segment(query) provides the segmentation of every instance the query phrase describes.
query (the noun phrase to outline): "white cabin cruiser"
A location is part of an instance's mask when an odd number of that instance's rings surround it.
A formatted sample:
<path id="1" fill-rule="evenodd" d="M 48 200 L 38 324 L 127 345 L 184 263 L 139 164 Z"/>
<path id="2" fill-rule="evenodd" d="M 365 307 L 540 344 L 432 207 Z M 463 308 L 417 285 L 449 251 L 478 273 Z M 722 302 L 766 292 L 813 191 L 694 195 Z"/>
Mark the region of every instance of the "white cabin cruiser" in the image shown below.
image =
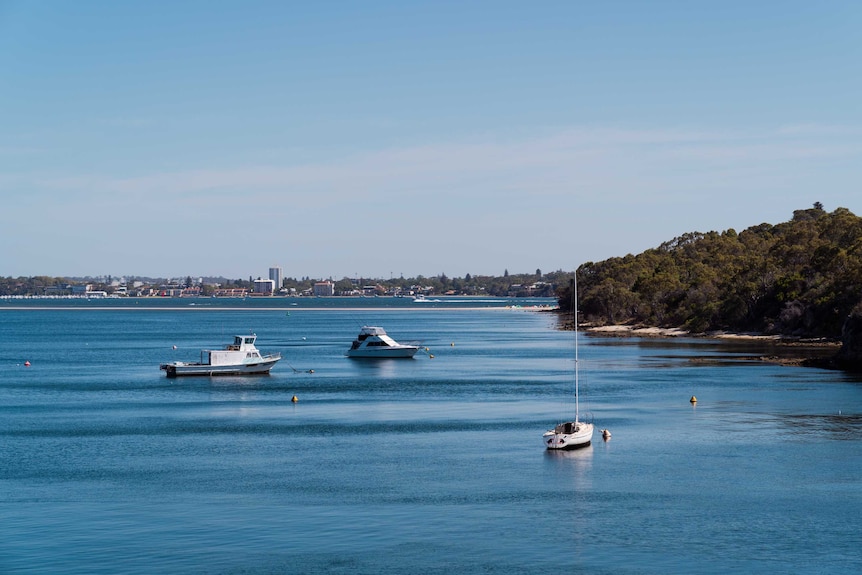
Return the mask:
<path id="1" fill-rule="evenodd" d="M 347 352 L 347 357 L 360 358 L 412 358 L 419 349 L 417 345 L 400 344 L 387 335 L 383 327 L 363 326 L 358 336 L 353 342 L 351 347 Z"/>
<path id="2" fill-rule="evenodd" d="M 274 365 L 281 359 L 281 355 L 277 353 L 263 356 L 255 346 L 256 334 L 241 336 L 235 336 L 234 343 L 220 350 L 202 350 L 200 362 L 186 362 L 176 361 L 160 365 L 160 369 L 165 370 L 167 377 L 172 378 L 180 376 L 202 376 L 264 374 L 269 372 Z"/>

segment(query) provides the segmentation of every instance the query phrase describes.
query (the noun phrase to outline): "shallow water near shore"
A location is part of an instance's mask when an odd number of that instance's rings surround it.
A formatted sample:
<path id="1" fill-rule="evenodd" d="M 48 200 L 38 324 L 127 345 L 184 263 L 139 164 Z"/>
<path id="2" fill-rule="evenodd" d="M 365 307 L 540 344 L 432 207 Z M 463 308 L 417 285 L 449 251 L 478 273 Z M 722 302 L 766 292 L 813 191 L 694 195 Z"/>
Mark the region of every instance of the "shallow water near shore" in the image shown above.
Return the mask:
<path id="1" fill-rule="evenodd" d="M 278 309 L 235 306 L 195 311 L 125 307 L 0 309 L 0 332 L 6 345 L 0 353 L 0 573 L 542 573 L 572 569 L 587 573 L 862 573 L 858 540 L 862 519 L 862 382 L 840 372 L 751 361 L 763 348 L 706 340 L 581 337 L 581 410 L 594 418 L 597 430 L 592 446 L 571 453 L 545 451 L 540 434 L 572 411 L 573 333 L 558 331 L 553 315 L 501 304 L 493 306 L 460 305 Z M 197 359 L 201 348 L 218 346 L 253 330 L 263 352 L 280 351 L 284 358 L 269 376 L 166 379 L 158 363 Z M 398 341 L 419 341 L 424 349 L 414 360 L 354 361 L 343 356 L 362 324 L 381 325 Z M 598 429 L 610 428 L 613 439 L 604 443 Z"/>

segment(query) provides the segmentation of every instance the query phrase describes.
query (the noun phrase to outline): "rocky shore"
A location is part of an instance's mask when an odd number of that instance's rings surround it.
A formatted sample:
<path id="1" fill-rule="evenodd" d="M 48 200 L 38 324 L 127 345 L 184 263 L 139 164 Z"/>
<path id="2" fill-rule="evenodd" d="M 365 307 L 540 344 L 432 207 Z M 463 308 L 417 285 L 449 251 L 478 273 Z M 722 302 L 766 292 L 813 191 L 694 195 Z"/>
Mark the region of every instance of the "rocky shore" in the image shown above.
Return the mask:
<path id="1" fill-rule="evenodd" d="M 693 333 L 681 328 L 664 328 L 634 325 L 617 325 L 597 326 L 583 323 L 578 328 L 587 334 L 603 337 L 641 337 L 666 338 L 691 337 L 766 344 L 777 353 L 740 358 L 755 361 L 763 361 L 793 366 L 815 367 L 857 372 L 862 372 L 862 316 L 851 315 L 845 322 L 840 340 L 824 338 L 808 338 L 748 333 L 715 332 Z M 559 317 L 561 329 L 573 329 L 572 322 Z"/>

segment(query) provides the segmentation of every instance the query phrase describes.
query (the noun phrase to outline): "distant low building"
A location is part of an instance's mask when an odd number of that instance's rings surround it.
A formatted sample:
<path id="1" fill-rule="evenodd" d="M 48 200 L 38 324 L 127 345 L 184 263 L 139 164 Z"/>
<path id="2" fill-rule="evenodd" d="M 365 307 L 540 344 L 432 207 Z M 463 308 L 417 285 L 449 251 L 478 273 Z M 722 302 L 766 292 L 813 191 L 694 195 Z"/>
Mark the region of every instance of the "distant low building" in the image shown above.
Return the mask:
<path id="1" fill-rule="evenodd" d="M 259 278 L 254 281 L 254 295 L 272 295 L 275 289 L 275 282 L 270 279 L 265 279 Z"/>
<path id="2" fill-rule="evenodd" d="M 323 281 L 319 282 L 316 282 L 313 287 L 313 295 L 326 297 L 327 296 L 333 296 L 335 293 L 335 284 L 330 281 Z"/>

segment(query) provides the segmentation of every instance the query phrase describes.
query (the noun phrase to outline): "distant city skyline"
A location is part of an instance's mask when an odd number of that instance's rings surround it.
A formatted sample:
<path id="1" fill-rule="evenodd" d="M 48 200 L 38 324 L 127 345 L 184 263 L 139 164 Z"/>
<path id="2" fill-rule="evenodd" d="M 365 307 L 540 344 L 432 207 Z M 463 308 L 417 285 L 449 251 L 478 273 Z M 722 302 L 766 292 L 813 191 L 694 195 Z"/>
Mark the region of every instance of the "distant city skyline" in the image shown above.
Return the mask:
<path id="1" fill-rule="evenodd" d="M 856 2 L 609 2 L 426 2 L 300 3 L 269 0 L 217 4 L 193 2 L 5 2 L 0 9 L 0 232 L 2 277 L 103 275 L 263 277 L 276 261 L 287 277 L 391 277 L 491 275 L 571 270 L 585 262 L 639 253 L 689 231 L 722 231 L 790 220 L 793 211 L 820 201 L 828 212 L 840 207 L 862 214 L 862 111 L 859 107 L 862 5 Z"/>

